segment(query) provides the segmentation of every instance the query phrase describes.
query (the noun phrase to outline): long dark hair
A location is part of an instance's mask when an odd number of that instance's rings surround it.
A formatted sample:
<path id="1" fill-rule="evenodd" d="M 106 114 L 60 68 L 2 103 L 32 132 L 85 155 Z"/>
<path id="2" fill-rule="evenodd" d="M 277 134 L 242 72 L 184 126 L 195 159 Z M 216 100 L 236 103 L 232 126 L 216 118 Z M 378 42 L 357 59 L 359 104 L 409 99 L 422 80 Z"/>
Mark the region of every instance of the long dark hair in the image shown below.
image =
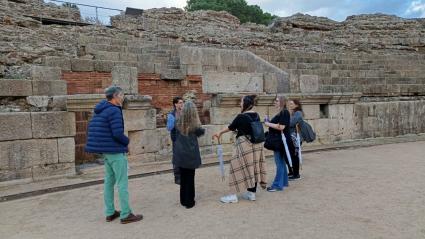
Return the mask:
<path id="1" fill-rule="evenodd" d="M 243 102 L 243 106 L 241 112 L 242 113 L 246 112 L 246 111 L 250 110 L 254 107 L 256 95 L 248 95 L 244 96 L 242 100 Z"/>
<path id="2" fill-rule="evenodd" d="M 296 109 L 295 107 L 294 112 L 296 111 L 300 111 L 303 112 L 302 107 L 302 105 L 299 99 L 292 99 L 293 103 L 296 105 Z"/>

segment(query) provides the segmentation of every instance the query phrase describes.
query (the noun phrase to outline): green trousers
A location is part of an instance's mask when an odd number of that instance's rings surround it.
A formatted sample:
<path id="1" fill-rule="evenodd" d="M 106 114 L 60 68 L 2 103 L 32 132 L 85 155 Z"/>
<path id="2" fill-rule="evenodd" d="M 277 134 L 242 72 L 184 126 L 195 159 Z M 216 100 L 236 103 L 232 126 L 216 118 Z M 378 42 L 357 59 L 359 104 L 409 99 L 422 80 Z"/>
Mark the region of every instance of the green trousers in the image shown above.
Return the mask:
<path id="1" fill-rule="evenodd" d="M 104 178 L 104 192 L 105 214 L 107 216 L 113 215 L 115 211 L 114 200 L 114 188 L 115 184 L 117 184 L 119 199 L 120 206 L 121 210 L 120 218 L 122 219 L 127 217 L 131 213 L 131 209 L 129 204 L 128 181 L 128 163 L 127 156 L 123 153 L 117 153 L 115 154 L 103 154 L 104 160 L 105 177 Z"/>

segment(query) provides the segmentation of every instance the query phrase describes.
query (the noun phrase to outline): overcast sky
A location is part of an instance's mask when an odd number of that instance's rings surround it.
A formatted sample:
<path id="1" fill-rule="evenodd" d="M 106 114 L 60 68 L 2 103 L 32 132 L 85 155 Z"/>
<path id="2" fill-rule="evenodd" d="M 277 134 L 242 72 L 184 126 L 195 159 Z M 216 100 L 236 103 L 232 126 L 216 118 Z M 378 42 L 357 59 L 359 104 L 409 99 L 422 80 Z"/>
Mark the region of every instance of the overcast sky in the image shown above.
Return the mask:
<path id="1" fill-rule="evenodd" d="M 255 4 L 260 6 L 263 10 L 282 17 L 292 15 L 299 12 L 317 16 L 324 16 L 339 21 L 343 21 L 347 16 L 365 13 L 379 13 L 393 14 L 407 18 L 425 18 L 425 0 L 246 0 L 251 5 Z M 144 9 L 166 7 L 174 7 L 183 8 L 186 4 L 186 0 L 99 0 L 68 0 L 72 2 L 121 9 L 128 7 L 139 8 Z M 93 10 L 80 8 L 83 13 L 92 14 Z"/>

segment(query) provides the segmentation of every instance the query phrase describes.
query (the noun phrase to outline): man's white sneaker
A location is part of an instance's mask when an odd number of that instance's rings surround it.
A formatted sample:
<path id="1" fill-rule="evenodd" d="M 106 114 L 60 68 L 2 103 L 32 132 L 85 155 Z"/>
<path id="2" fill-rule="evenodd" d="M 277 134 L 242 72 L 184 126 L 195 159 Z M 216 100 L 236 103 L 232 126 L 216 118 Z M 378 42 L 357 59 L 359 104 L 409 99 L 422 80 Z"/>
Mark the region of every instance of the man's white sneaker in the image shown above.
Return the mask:
<path id="1" fill-rule="evenodd" d="M 243 192 L 242 197 L 243 199 L 251 201 L 255 201 L 256 200 L 256 196 L 255 193 L 248 191 L 244 193 Z"/>
<path id="2" fill-rule="evenodd" d="M 227 195 L 220 198 L 220 201 L 224 203 L 237 203 L 238 201 L 237 195 L 235 194 L 229 194 L 231 195 Z"/>

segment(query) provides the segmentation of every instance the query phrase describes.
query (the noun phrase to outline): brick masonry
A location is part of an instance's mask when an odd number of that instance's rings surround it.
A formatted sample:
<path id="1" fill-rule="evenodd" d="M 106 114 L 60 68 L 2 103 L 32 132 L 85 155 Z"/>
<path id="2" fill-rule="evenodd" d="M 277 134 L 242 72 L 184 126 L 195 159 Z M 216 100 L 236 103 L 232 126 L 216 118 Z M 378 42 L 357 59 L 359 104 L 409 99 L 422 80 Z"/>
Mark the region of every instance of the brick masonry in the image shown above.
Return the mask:
<path id="1" fill-rule="evenodd" d="M 166 122 L 166 114 L 172 107 L 171 103 L 174 96 L 182 96 L 188 91 L 193 90 L 197 92 L 197 100 L 196 104 L 199 110 L 200 118 L 203 124 L 209 124 L 210 120 L 209 110 L 203 110 L 203 102 L 211 99 L 211 95 L 202 93 L 202 77 L 198 75 L 194 75 L 186 76 L 182 81 L 171 81 L 161 80 L 160 74 L 154 74 L 142 73 L 138 75 L 138 86 L 139 94 L 152 96 L 152 104 L 157 110 L 157 127 L 164 127 Z M 103 90 L 111 84 L 112 80 L 112 74 L 100 72 L 63 72 L 61 78 L 67 82 L 68 95 L 79 94 L 94 94 L 103 93 Z M 88 122 L 91 116 L 91 112 L 76 112 L 76 127 L 75 146 L 76 164 L 80 164 L 92 161 L 96 158 L 96 155 L 84 153 L 84 148 L 87 136 L 87 128 Z"/>

